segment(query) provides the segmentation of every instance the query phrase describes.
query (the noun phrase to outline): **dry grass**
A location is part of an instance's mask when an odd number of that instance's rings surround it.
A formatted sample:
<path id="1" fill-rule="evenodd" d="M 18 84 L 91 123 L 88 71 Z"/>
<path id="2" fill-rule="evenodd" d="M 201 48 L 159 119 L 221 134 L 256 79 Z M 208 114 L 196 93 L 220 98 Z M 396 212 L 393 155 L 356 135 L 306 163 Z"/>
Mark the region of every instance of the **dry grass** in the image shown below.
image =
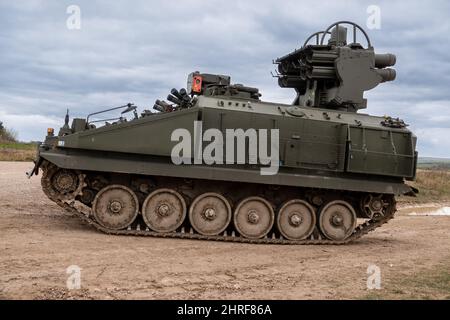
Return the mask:
<path id="1" fill-rule="evenodd" d="M 399 202 L 413 202 L 417 203 L 432 202 L 450 201 L 450 171 L 440 170 L 422 170 L 418 169 L 417 174 L 416 181 L 407 183 L 412 186 L 419 189 L 419 193 L 416 198 L 406 197 L 401 197 Z"/>
<path id="2" fill-rule="evenodd" d="M 6 142 L 0 142 L 0 161 L 30 161 L 34 160 L 36 153 L 36 145 L 31 143 Z"/>

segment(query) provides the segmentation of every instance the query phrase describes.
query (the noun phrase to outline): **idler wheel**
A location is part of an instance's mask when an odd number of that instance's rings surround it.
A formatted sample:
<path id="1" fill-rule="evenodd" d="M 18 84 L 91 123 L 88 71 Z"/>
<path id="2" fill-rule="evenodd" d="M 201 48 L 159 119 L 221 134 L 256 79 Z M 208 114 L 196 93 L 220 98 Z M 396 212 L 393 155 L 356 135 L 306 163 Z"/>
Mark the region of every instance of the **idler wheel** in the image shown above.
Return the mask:
<path id="1" fill-rule="evenodd" d="M 268 234 L 272 227 L 274 222 L 274 212 L 272 206 L 268 201 L 260 197 L 248 197 L 241 201 L 236 208 L 234 214 L 234 223 L 237 230 L 243 237 L 251 239 L 257 239 L 262 238 Z"/>
<path id="2" fill-rule="evenodd" d="M 277 226 L 279 231 L 286 239 L 293 240 L 302 240 L 310 236 L 314 229 L 316 221 L 316 217 L 314 209 L 310 204 L 303 200 L 295 199 L 287 202 L 280 208 L 277 219 Z"/>
<path id="3" fill-rule="evenodd" d="M 120 185 L 110 185 L 100 190 L 98 194 L 94 198 L 92 210 L 95 218 L 99 224 L 106 228 L 116 230 L 122 229 L 128 227 L 135 219 L 138 214 L 139 208 L 139 203 L 137 197 L 132 190 L 127 187 Z"/>
<path id="4" fill-rule="evenodd" d="M 352 234 L 356 226 L 357 221 L 356 214 L 351 204 L 345 201 L 341 200 L 336 200 L 330 202 L 323 207 L 320 213 L 319 220 L 319 225 L 320 229 L 325 236 L 329 239 L 337 241 L 341 241 L 344 240 Z"/>
<path id="5" fill-rule="evenodd" d="M 52 178 L 52 182 L 55 189 L 56 190 L 62 194 L 65 194 L 73 192 L 77 189 L 78 183 L 78 177 L 76 173 L 72 171 L 63 169 L 59 169 L 61 170 L 56 171 Z"/>
<path id="6" fill-rule="evenodd" d="M 179 227 L 180 227 L 184 220 L 186 215 L 186 204 L 182 196 L 177 191 L 170 189 L 162 188 L 154 191 L 148 195 L 143 204 L 142 209 L 142 215 L 145 222 L 149 228 L 155 231 L 165 233 L 174 231 Z"/>
<path id="7" fill-rule="evenodd" d="M 196 198 L 192 203 L 189 212 L 189 217 L 192 227 L 199 233 L 203 235 L 218 235 L 224 231 L 230 223 L 232 215 L 231 207 L 226 198 L 219 194 L 215 193 L 204 193 Z"/>
<path id="8" fill-rule="evenodd" d="M 53 199 L 64 200 L 73 200 L 76 196 L 80 194 L 82 189 L 84 185 L 84 176 L 80 172 L 72 170 L 62 169 L 55 166 L 50 163 L 43 171 L 41 182 L 44 192 L 49 198 Z"/>

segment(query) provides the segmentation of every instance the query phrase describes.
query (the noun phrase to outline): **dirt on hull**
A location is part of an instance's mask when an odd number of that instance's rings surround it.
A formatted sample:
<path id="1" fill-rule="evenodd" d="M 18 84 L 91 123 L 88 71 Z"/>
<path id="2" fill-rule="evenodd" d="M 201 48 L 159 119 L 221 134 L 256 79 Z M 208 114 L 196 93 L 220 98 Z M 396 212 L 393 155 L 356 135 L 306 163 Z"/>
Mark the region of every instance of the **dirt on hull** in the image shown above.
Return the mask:
<path id="1" fill-rule="evenodd" d="M 200 299 L 317 299 L 388 298 L 450 298 L 450 242 L 447 237 L 450 227 L 450 216 L 410 216 L 411 208 L 400 210 L 396 217 L 387 224 L 352 244 L 341 246 L 293 246 L 261 245 L 170 239 L 103 235 L 84 224 L 49 200 L 41 190 L 39 178 L 27 179 L 24 172 L 31 168 L 31 163 L 0 162 L 0 299 L 138 299 Z M 367 290 L 367 270 L 370 265 L 379 266 L 381 273 L 381 290 Z M 74 265 L 81 268 L 81 290 L 67 290 L 68 267 Z"/>

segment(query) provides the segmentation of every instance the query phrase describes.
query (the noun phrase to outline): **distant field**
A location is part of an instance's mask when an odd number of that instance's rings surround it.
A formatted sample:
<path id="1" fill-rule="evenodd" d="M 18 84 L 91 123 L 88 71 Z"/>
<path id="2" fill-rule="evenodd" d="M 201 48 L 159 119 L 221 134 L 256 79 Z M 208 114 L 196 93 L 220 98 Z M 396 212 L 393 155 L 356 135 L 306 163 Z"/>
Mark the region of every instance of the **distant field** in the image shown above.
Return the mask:
<path id="1" fill-rule="evenodd" d="M 421 169 L 444 170 L 450 170 L 450 159 L 440 158 L 423 157 L 418 159 L 418 168 Z"/>
<path id="2" fill-rule="evenodd" d="M 32 143 L 8 142 L 0 142 L 0 161 L 33 161 L 36 153 L 36 144 Z"/>

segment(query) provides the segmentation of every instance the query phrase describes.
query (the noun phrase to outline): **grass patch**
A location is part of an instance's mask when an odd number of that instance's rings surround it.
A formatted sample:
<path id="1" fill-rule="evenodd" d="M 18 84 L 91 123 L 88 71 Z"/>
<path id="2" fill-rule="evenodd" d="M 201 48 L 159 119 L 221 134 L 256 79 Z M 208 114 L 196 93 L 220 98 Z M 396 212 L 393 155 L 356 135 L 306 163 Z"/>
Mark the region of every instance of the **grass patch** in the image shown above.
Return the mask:
<path id="1" fill-rule="evenodd" d="M 417 172 L 416 181 L 412 182 L 406 182 L 410 185 L 420 190 L 416 198 L 410 197 L 399 197 L 399 202 L 404 203 L 408 202 L 416 203 L 448 201 L 450 200 L 450 171 L 444 170 L 423 170 L 419 169 Z"/>
<path id="2" fill-rule="evenodd" d="M 31 161 L 35 159 L 36 151 L 36 144 L 32 143 L 8 142 L 4 141 L 0 143 L 0 161 Z"/>
<path id="3" fill-rule="evenodd" d="M 0 149 L 6 149 L 25 150 L 35 150 L 36 148 L 36 144 L 32 143 L 25 143 L 15 142 L 11 142 L 9 143 L 0 143 Z"/>
<path id="4" fill-rule="evenodd" d="M 19 142 L 17 138 L 18 135 L 16 131 L 11 129 L 6 128 L 0 120 L 0 161 L 31 161 L 35 159 L 37 146 L 36 143 L 27 143 Z"/>
<path id="5" fill-rule="evenodd" d="M 381 290 L 374 290 L 364 296 L 362 299 L 372 300 L 387 299 L 437 299 L 450 300 L 450 268 L 448 264 L 446 264 L 429 271 L 425 271 L 411 275 L 413 276 L 400 277 L 388 281 L 383 285 Z"/>

